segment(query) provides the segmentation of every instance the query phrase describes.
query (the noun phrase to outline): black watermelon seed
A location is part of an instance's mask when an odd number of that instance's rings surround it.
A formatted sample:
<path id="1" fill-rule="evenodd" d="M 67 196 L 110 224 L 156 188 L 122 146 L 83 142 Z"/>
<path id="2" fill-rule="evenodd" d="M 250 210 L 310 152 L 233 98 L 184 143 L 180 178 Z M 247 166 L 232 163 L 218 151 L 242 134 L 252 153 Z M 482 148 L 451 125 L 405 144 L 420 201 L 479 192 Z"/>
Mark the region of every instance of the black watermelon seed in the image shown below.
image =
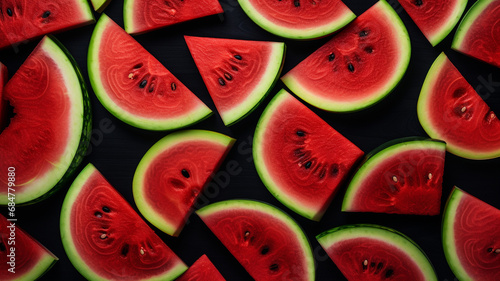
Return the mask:
<path id="1" fill-rule="evenodd" d="M 364 37 L 368 35 L 370 33 L 368 31 L 364 30 L 362 30 L 359 34 L 360 37 Z"/>
<path id="2" fill-rule="evenodd" d="M 219 78 L 218 81 L 221 86 L 225 86 L 226 84 L 224 80 L 225 79 Z"/>
<path id="3" fill-rule="evenodd" d="M 269 268 L 270 268 L 271 271 L 277 271 L 279 269 L 279 265 L 275 263 L 273 264 L 271 264 Z"/>
<path id="4" fill-rule="evenodd" d="M 102 213 L 97 211 L 97 212 L 94 213 L 94 214 L 97 218 L 101 218 L 102 217 Z"/>
<path id="5" fill-rule="evenodd" d="M 331 61 L 333 61 L 335 59 L 335 55 L 336 54 L 332 53 L 328 56 L 328 60 Z"/>
<path id="6" fill-rule="evenodd" d="M 312 163 L 313 162 L 310 161 L 306 162 L 307 163 L 303 166 L 307 169 L 309 169 L 311 167 Z"/>
<path id="7" fill-rule="evenodd" d="M 126 257 L 129 251 L 129 246 L 128 244 L 124 244 L 121 250 L 121 255 L 125 257 Z"/>
<path id="8" fill-rule="evenodd" d="M 331 166 L 331 170 L 330 172 L 331 176 L 332 176 L 336 177 L 339 173 L 339 166 L 338 164 L 334 164 Z"/>
<path id="9" fill-rule="evenodd" d="M 373 48 L 371 47 L 368 47 L 364 48 L 364 51 L 367 53 L 372 53 L 373 52 Z"/>
<path id="10" fill-rule="evenodd" d="M 107 213 L 111 212 L 110 211 L 109 207 L 105 206 L 101 209 L 105 212 Z"/>
<path id="11" fill-rule="evenodd" d="M 143 82 L 142 80 L 139 86 L 141 88 L 145 88 L 147 84 L 147 80 L 143 80 Z"/>
<path id="12" fill-rule="evenodd" d="M 233 78 L 230 74 L 226 72 L 225 74 L 224 72 L 224 77 L 229 81 L 233 79 Z"/>
<path id="13" fill-rule="evenodd" d="M 174 81 L 173 83 L 172 81 L 171 86 L 172 91 L 175 91 L 177 87 Z"/>
<path id="14" fill-rule="evenodd" d="M 4 243 L 2 242 L 0 242 L 0 251 L 4 252 L 5 250 L 6 252 L 6 248 Z"/>
<path id="15" fill-rule="evenodd" d="M 269 251 L 269 247 L 268 246 L 264 246 L 261 250 L 261 254 L 264 255 L 266 255 Z"/>
<path id="16" fill-rule="evenodd" d="M 233 66 L 230 68 L 234 71 L 238 71 L 238 68 L 234 66 Z"/>
<path id="17" fill-rule="evenodd" d="M 234 55 L 234 59 L 235 58 L 239 60 L 242 60 L 242 57 L 239 55 Z"/>
<path id="18" fill-rule="evenodd" d="M 8 15 L 12 17 L 13 15 L 12 10 L 9 8 L 8 7 L 6 11 Z"/>
<path id="19" fill-rule="evenodd" d="M 424 3 L 423 2 L 422 0 L 416 0 L 414 1 L 415 5 L 420 6 Z"/>
<path id="20" fill-rule="evenodd" d="M 305 136 L 305 132 L 300 130 L 295 133 L 300 137 L 304 137 Z"/>
<path id="21" fill-rule="evenodd" d="M 348 63 L 348 69 L 350 72 L 354 72 L 354 67 L 352 63 Z"/>
<path id="22" fill-rule="evenodd" d="M 50 16 L 51 12 L 50 11 L 46 11 L 42 14 L 42 18 L 48 18 Z"/>
<path id="23" fill-rule="evenodd" d="M 370 265 L 370 267 L 375 267 L 376 263 L 375 262 L 371 262 Z"/>
<path id="24" fill-rule="evenodd" d="M 182 175 L 186 178 L 190 178 L 190 174 L 189 173 L 186 169 L 182 169 L 181 174 L 182 172 Z"/>
<path id="25" fill-rule="evenodd" d="M 488 248 L 487 250 L 488 252 L 492 252 L 493 250 L 493 248 Z"/>
<path id="26" fill-rule="evenodd" d="M 381 270 L 383 267 L 383 263 L 378 263 L 377 268 L 379 270 Z"/>
<path id="27" fill-rule="evenodd" d="M 300 1 L 298 0 L 294 0 L 294 5 L 295 7 L 299 7 L 300 5 Z"/>
<path id="28" fill-rule="evenodd" d="M 389 277 L 393 276 L 394 271 L 392 269 L 388 269 L 385 274 L 385 278 L 391 278 Z"/>

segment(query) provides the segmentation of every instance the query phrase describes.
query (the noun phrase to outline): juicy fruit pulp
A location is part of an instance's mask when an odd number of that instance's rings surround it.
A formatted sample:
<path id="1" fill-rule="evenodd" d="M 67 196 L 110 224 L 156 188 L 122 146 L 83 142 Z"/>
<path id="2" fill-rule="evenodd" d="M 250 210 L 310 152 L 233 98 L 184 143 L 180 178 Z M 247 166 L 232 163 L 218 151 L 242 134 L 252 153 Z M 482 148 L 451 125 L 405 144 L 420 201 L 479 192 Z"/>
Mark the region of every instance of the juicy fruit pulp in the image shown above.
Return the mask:
<path id="1" fill-rule="evenodd" d="M 211 204 L 197 211 L 198 215 L 209 228 L 255 280 L 260 281 L 287 280 L 314 280 L 314 261 L 309 243 L 301 228 L 287 214 L 268 204 L 249 200 L 229 200 Z"/>
<path id="2" fill-rule="evenodd" d="M 0 48 L 2 48 L 47 34 L 74 28 L 94 22 L 93 15 L 87 0 L 32 0 L 28 1 L 10 0 L 5 0 L 0 3 Z"/>
<path id="3" fill-rule="evenodd" d="M 458 28 L 452 43 L 452 49 L 460 52 L 472 57 L 493 65 L 500 67 L 500 40 L 497 35 L 500 31 L 500 0 L 478 0 L 471 8 L 463 19 Z"/>
<path id="4" fill-rule="evenodd" d="M 281 79 L 289 89 L 301 98 L 312 105 L 324 110 L 338 112 L 346 112 L 360 110 L 372 105 L 382 99 L 396 86 L 403 76 L 409 63 L 411 51 L 409 36 L 400 18 L 385 0 L 381 0 L 352 22 L 330 40 L 287 73 Z"/>
<path id="5" fill-rule="evenodd" d="M 139 216 L 125 200 L 107 181 L 92 164 L 88 164 L 77 177 L 68 191 L 62 207 L 60 224 L 63 246 L 70 260 L 77 270 L 85 277 L 92 280 L 102 279 L 113 280 L 145 280 L 156 278 L 156 280 L 173 280 L 188 268 Z"/>
<path id="6" fill-rule="evenodd" d="M 227 136 L 215 132 L 199 130 L 189 130 L 173 133 L 163 138 L 150 148 L 141 160 L 135 172 L 133 186 L 134 199 L 140 211 L 146 219 L 163 231 L 170 235 L 177 236 L 182 229 L 185 223 L 193 205 L 207 183 L 211 180 L 211 176 L 218 168 L 231 148 L 235 140 Z"/>
<path id="7" fill-rule="evenodd" d="M 96 26 L 90 43 L 88 59 L 88 68 L 91 82 L 93 89 L 103 106 L 119 119 L 135 127 L 151 130 L 171 130 L 190 125 L 207 117 L 211 114 L 211 110 L 158 61 L 135 40 L 107 16 L 103 13 Z"/>
<path id="8" fill-rule="evenodd" d="M 258 106 L 278 79 L 284 61 L 285 51 L 285 45 L 281 42 L 272 42 L 214 38 L 209 38 L 185 36 L 185 39 L 194 60 L 206 86 L 225 125 L 229 126 L 242 119 Z"/>
<path id="9" fill-rule="evenodd" d="M 70 54 L 58 43 L 50 37 L 44 37 L 35 49 L 6 85 L 3 94 L 3 98 L 9 101 L 14 108 L 15 116 L 11 118 L 9 126 L 3 130 L 0 136 L 0 169 L 7 171 L 15 170 L 15 194 L 16 204 L 34 203 L 48 196 L 68 179 L 80 163 L 88 145 L 90 134 L 90 108 L 87 93 L 79 71 Z M 0 192 L 0 204 L 6 205 L 8 201 L 8 190 L 6 188 Z M 0 180 L 7 187 L 7 176 Z"/>
<path id="10" fill-rule="evenodd" d="M 318 241 L 326 252 L 346 278 L 353 281 L 360 280 L 366 280 L 373 281 L 384 280 L 405 281 L 409 280 L 418 281 L 429 280 L 438 281 L 437 277 L 429 260 L 419 247 L 409 238 L 403 234 L 392 229 L 376 225 L 363 225 L 347 225 L 338 227 L 327 231 L 317 236 Z"/>
<path id="11" fill-rule="evenodd" d="M 440 141 L 413 137 L 395 140 L 385 144 L 371 153 L 353 177 L 347 189 L 342 206 L 342 211 L 359 212 L 369 212 L 424 215 L 438 215 L 440 211 L 445 155 L 445 143 Z"/>
<path id="12" fill-rule="evenodd" d="M 340 185 L 344 180 L 352 167 L 363 154 L 363 152 L 285 90 L 281 90 L 272 100 L 262 115 L 256 128 L 253 151 L 255 165 L 261 179 L 272 194 L 285 205 L 301 215 L 313 220 L 320 220 Z"/>
<path id="13" fill-rule="evenodd" d="M 469 84 L 443 52 L 436 59 L 429 71 L 422 87 L 417 107 L 418 117 L 422 126 L 430 137 L 446 141 L 448 151 L 458 156 L 476 160 L 495 158 L 500 156 L 500 122 L 494 113 Z"/>
<path id="14" fill-rule="evenodd" d="M 124 20 L 125 30 L 131 34 L 137 34 L 151 31 L 156 29 L 199 18 L 222 13 L 224 12 L 218 0 L 125 0 L 124 5 Z"/>
<path id="15" fill-rule="evenodd" d="M 313 39 L 327 35 L 336 31 L 343 27 L 355 18 L 355 14 L 340 0 L 307 1 L 302 0 L 268 1 L 262 0 L 238 0 L 240 5 L 249 18 L 262 28 L 276 35 L 293 39 Z"/>
<path id="16" fill-rule="evenodd" d="M 455 187 L 449 197 L 443 216 L 442 237 L 444 250 L 447 261 L 456 276 L 461 280 L 477 280 L 492 281 L 500 279 L 500 266 L 498 262 L 500 253 L 500 244 L 497 239 L 500 235 L 500 210 Z"/>
<path id="17" fill-rule="evenodd" d="M 195 263 L 189 267 L 189 269 L 178 278 L 175 280 L 178 281 L 225 281 L 223 277 L 206 255 L 201 256 Z"/>
<path id="18" fill-rule="evenodd" d="M 3 95 L 4 87 L 8 79 L 8 72 L 7 68 L 4 64 L 0 63 L 0 134 L 7 125 L 8 123 L 8 103 L 3 97 Z"/>

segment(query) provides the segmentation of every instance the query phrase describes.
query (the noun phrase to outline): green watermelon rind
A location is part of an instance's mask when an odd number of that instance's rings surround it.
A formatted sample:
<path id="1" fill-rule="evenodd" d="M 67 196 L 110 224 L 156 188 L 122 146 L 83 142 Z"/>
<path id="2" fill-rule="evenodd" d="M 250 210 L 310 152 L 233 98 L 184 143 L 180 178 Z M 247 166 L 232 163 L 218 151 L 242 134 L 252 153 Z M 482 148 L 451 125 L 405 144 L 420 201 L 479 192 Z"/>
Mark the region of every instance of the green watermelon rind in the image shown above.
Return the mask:
<path id="1" fill-rule="evenodd" d="M 235 141 L 233 138 L 216 132 L 204 130 L 185 130 L 170 134 L 156 142 L 145 154 L 140 161 L 136 169 L 133 179 L 133 196 L 137 207 L 143 216 L 152 224 L 162 231 L 172 236 L 177 236 L 183 228 L 177 229 L 166 221 L 166 219 L 156 212 L 148 203 L 142 191 L 145 187 L 144 184 L 146 172 L 157 156 L 158 156 L 169 148 L 185 141 L 198 140 L 221 144 L 226 146 L 231 147 Z"/>
<path id="2" fill-rule="evenodd" d="M 249 0 L 238 0 L 238 3 L 245 13 L 252 21 L 265 30 L 275 35 L 286 38 L 300 40 L 310 40 L 326 36 L 333 33 L 350 23 L 357 16 L 351 11 L 335 21 L 329 22 L 320 26 L 313 28 L 302 29 L 298 28 L 288 28 L 277 25 L 268 20 L 251 4 Z"/>
<path id="3" fill-rule="evenodd" d="M 406 235 L 394 229 L 383 226 L 371 224 L 353 224 L 349 225 L 344 225 L 327 230 L 316 236 L 316 238 L 322 248 L 326 250 L 335 243 L 347 239 L 366 237 L 372 239 L 376 239 L 392 245 L 403 252 L 407 253 L 408 259 L 413 260 L 417 266 L 421 269 L 422 274 L 427 281 L 437 281 L 438 279 L 433 266 L 426 254 L 419 245 Z"/>
<path id="4" fill-rule="evenodd" d="M 90 0 L 94 9 L 97 13 L 100 13 L 108 6 L 111 1 L 112 0 Z"/>
<path id="5" fill-rule="evenodd" d="M 123 9 L 123 17 L 124 29 L 127 33 L 131 34 L 135 34 L 136 32 L 136 28 L 134 25 L 134 20 L 133 22 L 134 16 L 134 11 L 133 6 L 136 0 L 124 0 Z"/>
<path id="6" fill-rule="evenodd" d="M 295 220 L 283 211 L 268 203 L 255 200 L 245 199 L 232 199 L 228 200 L 216 202 L 201 208 L 195 212 L 202 219 L 215 213 L 240 209 L 247 209 L 253 211 L 263 212 L 268 214 L 281 221 L 290 228 L 291 232 L 286 234 L 289 236 L 294 235 L 301 245 L 301 249 L 304 254 L 304 258 L 306 259 L 308 271 L 308 280 L 312 281 L 315 280 L 315 264 L 311 247 L 308 239 L 301 227 Z"/>
<path id="7" fill-rule="evenodd" d="M 113 101 L 107 94 L 103 84 L 99 69 L 99 52 L 102 47 L 100 44 L 103 33 L 106 29 L 107 25 L 112 20 L 107 15 L 103 13 L 96 25 L 90 40 L 87 63 L 90 81 L 95 94 L 102 105 L 114 116 L 124 122 L 130 125 L 141 129 L 159 131 L 173 130 L 189 126 L 202 121 L 211 116 L 213 111 L 201 102 L 199 108 L 190 112 L 192 113 L 179 118 L 156 119 L 138 116 L 127 112 Z"/>
<path id="8" fill-rule="evenodd" d="M 353 176 L 346 190 L 341 210 L 344 212 L 355 212 L 352 205 L 355 201 L 357 192 L 361 189 L 361 184 L 371 172 L 374 169 L 382 162 L 393 155 L 408 151 L 422 149 L 432 149 L 445 152 L 446 144 L 444 141 L 422 137 L 407 137 L 390 141 L 381 145 L 367 155 Z"/>

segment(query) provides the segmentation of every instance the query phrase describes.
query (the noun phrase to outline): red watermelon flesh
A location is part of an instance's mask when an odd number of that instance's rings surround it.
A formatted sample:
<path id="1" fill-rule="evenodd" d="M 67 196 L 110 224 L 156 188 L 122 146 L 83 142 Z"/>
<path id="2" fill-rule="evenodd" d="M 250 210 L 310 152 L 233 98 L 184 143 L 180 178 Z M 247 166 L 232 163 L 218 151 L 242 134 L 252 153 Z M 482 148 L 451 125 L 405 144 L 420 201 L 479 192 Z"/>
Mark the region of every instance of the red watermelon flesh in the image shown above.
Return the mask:
<path id="1" fill-rule="evenodd" d="M 27 1 L 11 0 L 4 0 L 0 2 L 0 48 L 38 37 L 47 34 L 74 28 L 94 22 L 93 14 L 87 1 L 75 0 L 31 0 Z"/>
<path id="2" fill-rule="evenodd" d="M 176 281 L 226 281 L 207 256 L 203 255 L 189 267 L 189 269 L 178 278 L 177 277 Z"/>
<path id="3" fill-rule="evenodd" d="M 5 65 L 1 63 L 0 64 L 0 133 L 4 128 L 7 124 L 8 122 L 7 117 L 8 119 L 8 114 L 7 109 L 8 111 L 8 103 L 3 97 L 3 89 L 7 81 L 8 77 L 8 71 Z"/>

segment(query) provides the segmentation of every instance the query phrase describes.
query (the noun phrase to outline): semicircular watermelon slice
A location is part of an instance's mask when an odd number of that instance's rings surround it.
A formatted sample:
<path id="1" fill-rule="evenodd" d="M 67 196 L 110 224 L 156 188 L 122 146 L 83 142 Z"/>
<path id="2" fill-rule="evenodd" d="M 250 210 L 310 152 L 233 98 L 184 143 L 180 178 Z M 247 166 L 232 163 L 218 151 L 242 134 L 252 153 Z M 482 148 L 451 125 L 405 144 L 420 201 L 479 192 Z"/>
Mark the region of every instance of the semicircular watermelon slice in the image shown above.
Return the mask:
<path id="1" fill-rule="evenodd" d="M 211 110 L 155 58 L 110 18 L 106 15 L 102 14 L 94 30 L 90 43 L 88 55 L 88 68 L 90 81 L 96 95 L 104 107 L 115 116 L 126 123 L 142 129 L 153 130 L 172 130 L 187 126 L 200 121 L 211 115 Z"/>
<path id="2" fill-rule="evenodd" d="M 238 2 L 249 18 L 262 28 L 276 35 L 292 39 L 313 39 L 325 36 L 334 32 L 342 28 L 356 17 L 354 13 L 340 0 L 326 0 L 316 1 L 294 0 L 275 1 L 257 0 L 238 0 Z"/>
<path id="3" fill-rule="evenodd" d="M 285 44 L 281 42 L 274 42 L 202 37 L 185 36 L 185 40 L 198 69 L 220 115 L 225 125 L 229 126 L 244 118 L 255 109 L 269 92 L 278 79 L 281 72 L 285 56 Z"/>
<path id="4" fill-rule="evenodd" d="M 34 203 L 44 199 L 63 186 L 81 162 L 89 144 L 91 125 L 91 113 L 90 104 L 84 81 L 77 66 L 72 57 L 63 46 L 52 37 L 45 36 L 5 86 L 3 94 L 3 98 L 9 101 L 16 115 L 10 120 L 10 124 L 0 133 L 0 169 L 4 171 L 13 171 L 15 175 L 15 186 L 9 186 L 15 189 L 15 197 L 17 205 Z M 0 192 L 0 205 L 8 204 L 8 189 L 4 188 Z M 8 187 L 7 177 L 1 177 L 0 182 L 3 186 Z"/>
<path id="5" fill-rule="evenodd" d="M 438 280 L 433 267 L 431 263 L 425 254 L 419 246 L 407 236 L 393 229 L 377 225 L 363 224 L 357 224 L 353 225 L 346 225 L 337 227 L 324 232 L 318 235 L 317 239 L 320 244 L 339 269 L 348 280 L 389 280 L 436 281 Z"/>
<path id="6" fill-rule="evenodd" d="M 142 158 L 135 172 L 133 182 L 133 191 L 134 199 L 139 210 L 148 221 L 169 235 L 178 236 L 186 221 L 196 200 L 210 180 L 212 175 L 219 168 L 235 141 L 234 139 L 222 134 L 210 131 L 200 130 L 186 130 L 170 134 L 156 142 Z"/>
<path id="7" fill-rule="evenodd" d="M 334 196 L 354 165 L 363 154 L 361 150 L 339 133 L 302 103 L 284 90 L 281 90 L 270 102 L 258 122 L 254 137 L 253 148 L 254 163 L 261 179 L 270 192 L 286 206 L 301 215 L 312 220 L 319 221 L 329 205 Z"/>
<path id="8" fill-rule="evenodd" d="M 284 212 L 268 204 L 250 200 L 228 200 L 214 203 L 200 209 L 196 212 L 202 220 L 229 251 L 256 281 L 301 280 L 315 281 L 315 268 L 311 249 L 307 238 L 298 224 Z"/>
<path id="9" fill-rule="evenodd" d="M 384 0 L 380 0 L 338 33 L 330 40 L 288 72 L 281 79 L 290 90 L 302 99 L 312 105 L 321 109 L 334 112 L 349 112 L 364 109 L 378 102 L 388 95 L 396 86 L 402 78 L 408 66 L 411 54 L 411 49 L 409 36 L 403 23 L 391 6 Z"/>
<path id="10" fill-rule="evenodd" d="M 494 113 L 462 75 L 445 54 L 441 53 L 436 59 L 429 70 L 422 87 L 418 101 L 417 108 L 418 117 L 421 125 L 430 137 L 442 140 L 446 142 L 447 151 L 461 157 L 479 160 L 500 157 L 500 122 Z"/>
<path id="11" fill-rule="evenodd" d="M 474 280 L 491 281 L 500 280 L 500 266 L 499 262 L 500 254 L 500 242 L 498 238 L 500 235 L 500 210 L 488 204 L 456 187 L 452 191 L 448 199 L 443 216 L 442 227 L 442 241 L 445 255 L 448 263 L 454 274 L 461 280 Z"/>
<path id="12" fill-rule="evenodd" d="M 353 212 L 368 212 L 425 215 L 438 215 L 440 211 L 446 145 L 443 141 L 414 137 L 409 137 L 388 142 L 371 152 L 356 172 L 350 182 L 345 194 L 342 206 L 342 211 Z"/>
<path id="13" fill-rule="evenodd" d="M 451 48 L 457 51 L 490 64 L 500 67 L 500 40 L 497 35 L 500 31 L 500 0 L 478 0 L 470 9 L 462 20 L 454 37 Z"/>
<path id="14" fill-rule="evenodd" d="M 62 242 L 67 255 L 74 267 L 86 278 L 90 280 L 173 280 L 184 272 L 188 268 L 177 256 L 155 233 L 140 217 L 129 204 L 107 181 L 92 164 L 88 164 L 79 174 L 69 189 L 62 206 L 60 221 L 60 229 Z"/>

